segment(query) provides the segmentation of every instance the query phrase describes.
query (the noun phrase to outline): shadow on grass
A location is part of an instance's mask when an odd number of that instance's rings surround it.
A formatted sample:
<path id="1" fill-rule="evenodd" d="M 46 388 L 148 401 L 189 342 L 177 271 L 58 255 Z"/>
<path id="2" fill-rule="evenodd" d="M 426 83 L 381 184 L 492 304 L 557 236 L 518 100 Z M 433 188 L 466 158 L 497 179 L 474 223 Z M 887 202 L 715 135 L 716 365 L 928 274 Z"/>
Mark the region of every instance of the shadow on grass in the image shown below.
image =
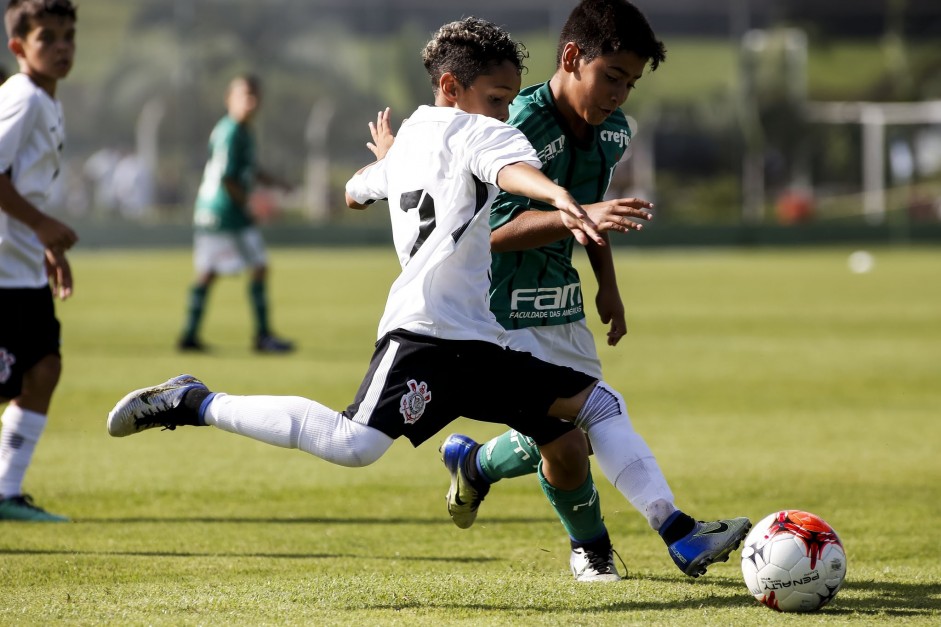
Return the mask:
<path id="1" fill-rule="evenodd" d="M 318 525 L 351 524 L 374 525 L 454 525 L 449 519 L 441 517 L 431 518 L 357 517 L 350 518 L 342 517 L 216 517 L 191 516 L 193 517 L 137 517 L 73 518 L 71 524 L 136 524 L 197 523 L 220 524 L 309 524 Z M 557 519 L 548 517 L 518 518 L 496 518 L 490 517 L 478 524 L 528 524 L 557 523 Z"/>
<path id="2" fill-rule="evenodd" d="M 23 556 L 33 556 L 42 555 L 57 556 L 132 557 L 209 558 L 213 557 L 222 558 L 299 559 L 346 559 L 388 561 L 400 561 L 458 563 L 483 563 L 504 561 L 500 558 L 480 557 L 431 556 L 416 556 L 398 555 L 390 556 L 332 553 L 259 553 L 213 552 L 165 551 L 92 551 L 57 549 L 0 549 L 0 555 Z"/>
<path id="3" fill-rule="evenodd" d="M 843 599 L 839 596 L 829 605 L 821 609 L 817 614 L 821 617 L 842 617 L 848 619 L 941 617 L 941 584 L 910 584 L 895 582 L 864 582 L 851 584 L 851 590 L 865 590 L 873 597 L 864 599 Z M 625 601 L 617 603 L 604 603 L 603 607 L 594 608 L 587 604 L 579 604 L 577 608 L 570 608 L 579 614 L 579 622 L 583 622 L 586 614 L 602 619 L 607 615 L 628 611 L 664 611 L 687 610 L 728 609 L 753 606 L 762 612 L 771 612 L 749 597 L 740 581 L 726 578 L 722 581 L 710 580 L 710 583 L 733 587 L 745 593 L 729 596 L 725 594 L 703 598 L 675 599 L 668 598 L 661 601 Z M 428 609 L 430 605 L 446 609 L 475 610 L 512 613 L 522 610 L 518 605 L 477 603 L 467 604 L 443 604 L 439 606 L 425 602 L 407 603 L 400 604 L 382 604 L 370 605 L 369 609 L 381 610 Z M 545 612 L 557 615 L 561 612 L 557 605 L 551 604 L 540 607 L 526 606 L 525 611 Z M 676 585 L 676 579 L 651 577 Z"/>

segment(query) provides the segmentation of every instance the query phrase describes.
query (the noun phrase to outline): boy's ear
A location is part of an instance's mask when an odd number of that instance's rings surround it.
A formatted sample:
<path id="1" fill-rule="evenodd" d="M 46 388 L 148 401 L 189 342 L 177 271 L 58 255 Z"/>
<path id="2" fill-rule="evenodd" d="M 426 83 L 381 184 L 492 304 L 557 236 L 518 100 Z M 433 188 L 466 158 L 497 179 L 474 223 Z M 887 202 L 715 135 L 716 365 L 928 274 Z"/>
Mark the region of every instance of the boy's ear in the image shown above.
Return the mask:
<path id="1" fill-rule="evenodd" d="M 17 37 L 12 37 L 8 42 L 8 48 L 15 57 L 20 58 L 25 56 L 21 40 Z"/>
<path id="2" fill-rule="evenodd" d="M 561 56 L 560 65 L 563 70 L 567 72 L 574 72 L 576 68 L 576 62 L 581 52 L 577 44 L 573 42 L 567 42 L 563 48 Z"/>
<path id="3" fill-rule="evenodd" d="M 449 72 L 444 72 L 439 80 L 439 92 L 450 104 L 454 104 L 458 99 L 461 86 L 459 82 L 453 74 Z"/>

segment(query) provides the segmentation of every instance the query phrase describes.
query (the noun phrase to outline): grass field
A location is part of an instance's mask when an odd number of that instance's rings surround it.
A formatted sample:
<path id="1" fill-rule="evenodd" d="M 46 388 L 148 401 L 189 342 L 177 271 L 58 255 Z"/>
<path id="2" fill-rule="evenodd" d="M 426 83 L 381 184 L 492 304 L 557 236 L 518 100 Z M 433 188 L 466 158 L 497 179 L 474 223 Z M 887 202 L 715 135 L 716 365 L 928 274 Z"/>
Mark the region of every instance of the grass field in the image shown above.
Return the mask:
<path id="1" fill-rule="evenodd" d="M 532 476 L 496 485 L 472 530 L 460 531 L 449 522 L 443 498 L 448 481 L 435 449 L 445 433 L 415 450 L 402 440 L 371 468 L 347 469 L 211 429 L 150 432 L 117 441 L 106 436 L 105 414 L 126 391 L 183 372 L 195 373 L 216 389 L 237 393 L 302 394 L 341 409 L 353 396 L 370 357 L 376 324 L 397 265 L 390 249 L 333 249 L 316 251 L 280 250 L 273 253 L 273 314 L 277 330 L 299 342 L 300 351 L 288 357 L 255 356 L 249 349 L 250 327 L 243 280 L 226 280 L 213 295 L 204 338 L 217 349 L 209 356 L 180 355 L 173 350 L 190 275 L 189 252 L 76 252 L 77 296 L 57 309 L 64 326 L 64 376 L 26 485 L 40 504 L 75 519 L 67 525 L 0 524 L 0 625 L 90 624 L 523 625 L 938 624 L 941 620 L 941 425 L 941 251 L 876 249 L 874 271 L 859 275 L 847 271 L 847 249 L 685 252 L 616 251 L 631 331 L 620 348 L 600 347 L 607 377 L 626 396 L 636 426 L 657 453 L 681 507 L 700 518 L 746 515 L 755 520 L 779 508 L 801 508 L 820 514 L 836 528 L 848 552 L 849 573 L 844 589 L 830 606 L 808 618 L 777 614 L 755 603 L 742 583 L 737 555 L 697 581 L 682 577 L 640 515 L 597 473 L 607 525 L 630 576 L 618 585 L 576 585 L 567 571 L 568 541 Z M 501 429 L 461 420 L 454 428 L 484 439 Z"/>

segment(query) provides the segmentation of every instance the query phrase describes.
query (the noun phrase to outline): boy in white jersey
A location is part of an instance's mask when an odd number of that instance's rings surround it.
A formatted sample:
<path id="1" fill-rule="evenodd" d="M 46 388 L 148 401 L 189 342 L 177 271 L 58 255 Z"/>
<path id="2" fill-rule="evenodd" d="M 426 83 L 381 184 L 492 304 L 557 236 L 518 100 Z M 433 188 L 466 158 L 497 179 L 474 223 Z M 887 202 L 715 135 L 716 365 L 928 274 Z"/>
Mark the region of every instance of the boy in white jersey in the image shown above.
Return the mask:
<path id="1" fill-rule="evenodd" d="M 649 63 L 654 71 L 665 58 L 665 50 L 639 9 L 626 0 L 584 0 L 575 7 L 563 27 L 558 43 L 556 72 L 548 82 L 526 88 L 513 102 L 509 123 L 524 132 L 544 162 L 542 172 L 568 189 L 598 225 L 625 206 L 648 208 L 650 204 L 633 198 L 603 201 L 611 176 L 629 144 L 632 133 L 620 108 Z M 493 258 L 491 308 L 507 332 L 509 347 L 599 378 L 603 375 L 592 335 L 587 327 L 578 273 L 572 263 L 573 242 L 548 206 L 503 192 L 493 203 L 491 217 Z M 563 491 L 549 485 L 540 466 L 540 449 L 532 439 L 512 430 L 480 445 L 465 435 L 451 434 L 441 447 L 442 458 L 452 478 L 447 505 L 453 521 L 461 528 L 470 527 L 491 484 L 502 479 L 535 473 L 572 540 L 571 569 L 577 581 L 617 581 L 618 576 L 597 493 L 590 473 L 582 484 Z M 675 507 L 673 495 L 651 451 L 638 433 L 625 446 L 635 446 L 639 460 L 627 469 L 618 482 L 637 484 L 636 497 L 630 500 L 662 537 L 676 565 L 687 575 L 699 576 L 712 561 L 723 559 L 748 531 L 742 519 L 699 524 Z M 602 322 L 609 323 L 608 344 L 614 347 L 626 332 L 624 307 L 618 290 L 610 247 L 590 245 L 586 249 L 600 289 L 595 300 Z M 575 430 L 559 438 L 570 445 L 573 458 L 584 455 L 588 445 L 582 433 Z M 703 558 L 699 532 L 711 526 L 728 528 L 709 539 L 711 557 Z"/>
<path id="2" fill-rule="evenodd" d="M 64 139 L 62 108 L 55 96 L 57 82 L 68 75 L 74 59 L 76 11 L 70 0 L 11 0 L 5 11 L 5 26 L 11 52 L 15 55 L 20 71 L 0 86 L 0 402 L 9 402 L 0 419 L 0 520 L 61 522 L 69 519 L 38 508 L 21 486 L 39 438 L 46 425 L 49 406 L 61 372 L 59 323 L 54 313 L 53 290 L 61 300 L 72 295 L 72 276 L 64 252 L 77 242 L 77 236 L 69 227 L 44 213 L 50 186 L 59 173 L 59 161 Z"/>
<path id="3" fill-rule="evenodd" d="M 421 107 L 405 121 L 393 146 L 374 146 L 380 159 L 359 172 L 347 183 L 347 204 L 360 209 L 379 199 L 388 198 L 394 241 L 403 271 L 390 290 L 372 362 L 353 403 L 342 413 L 302 397 L 238 396 L 210 392 L 201 381 L 187 374 L 125 395 L 108 415 L 108 431 L 117 438 L 159 426 L 210 425 L 278 446 L 297 448 L 337 464 L 360 467 L 376 461 L 398 436 L 406 436 L 416 447 L 459 416 L 506 424 L 534 438 L 541 448 L 546 480 L 563 484 L 585 480 L 588 454 L 578 458 L 557 454 L 556 440 L 575 423 L 587 431 L 602 469 L 613 482 L 634 459 L 623 456 L 621 434 L 630 431 L 620 395 L 594 377 L 505 348 L 505 332 L 489 310 L 490 233 L 488 211 L 498 188 L 552 205 L 580 243 L 605 241 L 569 193 L 538 172 L 539 161 L 523 134 L 500 121 L 508 118 L 508 105 L 519 91 L 523 52 L 501 29 L 483 20 L 469 18 L 443 26 L 422 54 L 435 91 L 435 107 Z M 633 224 L 618 215 L 605 228 L 625 232 Z"/>

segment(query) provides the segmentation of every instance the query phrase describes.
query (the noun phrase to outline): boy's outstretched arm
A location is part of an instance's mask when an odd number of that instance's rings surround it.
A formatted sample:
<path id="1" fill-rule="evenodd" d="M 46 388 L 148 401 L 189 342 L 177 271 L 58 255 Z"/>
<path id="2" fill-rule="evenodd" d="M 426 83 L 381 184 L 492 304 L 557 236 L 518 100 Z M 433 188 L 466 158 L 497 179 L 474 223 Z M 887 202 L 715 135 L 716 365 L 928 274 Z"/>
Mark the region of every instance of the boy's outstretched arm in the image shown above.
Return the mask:
<path id="1" fill-rule="evenodd" d="M 516 251 L 539 247 L 567 237 L 570 230 L 566 222 L 569 217 L 551 212 L 535 210 L 530 210 L 522 212 L 511 220 L 494 231 L 491 237 L 491 245 L 494 252 Z M 600 231 L 614 231 L 625 232 L 642 229 L 642 225 L 634 220 L 648 220 L 652 217 L 648 210 L 654 207 L 650 202 L 635 198 L 621 198 L 582 206 Z"/>
<path id="2" fill-rule="evenodd" d="M 604 238 L 600 235 L 593 221 L 567 190 L 551 181 L 538 169 L 526 163 L 518 162 L 502 167 L 497 176 L 497 184 L 504 191 L 543 202 L 559 209 L 558 216 L 552 216 L 557 220 L 561 219 L 567 229 L 582 246 L 592 240 L 600 246 L 606 246 Z"/>
<path id="3" fill-rule="evenodd" d="M 368 124 L 373 141 L 366 144 L 368 149 L 374 154 L 377 160 L 383 159 L 394 142 L 395 137 L 392 131 L 390 119 L 391 111 L 391 107 L 386 107 L 384 110 L 377 113 L 377 119 L 375 123 L 371 122 Z"/>
<path id="4" fill-rule="evenodd" d="M 392 132 L 390 119 L 391 109 L 387 107 L 377 113 L 377 121 L 368 123 L 373 142 L 367 142 L 367 147 L 377 157 L 375 161 L 356 171 L 356 176 L 383 159 L 393 145 L 395 138 Z M 345 196 L 347 207 L 354 209 L 365 209 L 371 202 L 362 203 L 356 200 L 346 191 Z"/>

